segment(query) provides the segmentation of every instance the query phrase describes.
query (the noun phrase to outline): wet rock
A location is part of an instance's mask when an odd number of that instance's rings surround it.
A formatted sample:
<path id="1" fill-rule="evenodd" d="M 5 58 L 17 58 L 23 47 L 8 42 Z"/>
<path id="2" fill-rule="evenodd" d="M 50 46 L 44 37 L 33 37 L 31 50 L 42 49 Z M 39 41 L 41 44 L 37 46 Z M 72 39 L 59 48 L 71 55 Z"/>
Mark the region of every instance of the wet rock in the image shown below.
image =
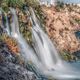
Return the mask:
<path id="1" fill-rule="evenodd" d="M 80 50 L 75 52 L 72 54 L 75 55 L 80 61 Z"/>
<path id="2" fill-rule="evenodd" d="M 3 32 L 3 29 L 0 25 L 0 36 Z"/>
<path id="3" fill-rule="evenodd" d="M 5 63 L 0 63 L 0 80 L 37 80 L 35 74 L 29 71 L 28 71 L 22 67 L 21 66 L 10 63 L 7 63 L 3 62 Z"/>
<path id="4" fill-rule="evenodd" d="M 25 69 L 23 65 L 20 65 L 20 62 L 19 64 L 20 60 L 15 54 L 10 51 L 7 45 L 7 44 L 2 41 L 0 43 L 0 80 L 37 80 L 37 79 L 36 75 L 32 72 L 26 69 L 26 67 Z"/>
<path id="5" fill-rule="evenodd" d="M 3 61 L 7 61 L 5 62 L 10 61 L 11 63 L 14 58 L 11 54 L 11 52 L 9 50 L 7 44 L 6 46 L 6 42 L 5 44 L 2 40 L 0 43 L 0 56 L 3 57 Z"/>

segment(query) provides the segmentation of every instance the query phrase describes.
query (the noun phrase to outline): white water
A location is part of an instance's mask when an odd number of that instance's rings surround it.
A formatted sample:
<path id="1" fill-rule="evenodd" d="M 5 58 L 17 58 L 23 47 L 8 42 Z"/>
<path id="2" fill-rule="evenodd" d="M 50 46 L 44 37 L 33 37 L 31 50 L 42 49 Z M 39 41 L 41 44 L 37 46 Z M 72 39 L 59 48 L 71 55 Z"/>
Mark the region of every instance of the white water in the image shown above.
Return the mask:
<path id="1" fill-rule="evenodd" d="M 39 58 L 40 58 L 42 63 L 45 64 L 46 67 L 50 70 L 54 69 L 53 70 L 55 71 L 50 71 L 49 73 L 49 71 L 44 74 L 46 74 L 51 75 L 60 79 L 61 78 L 69 79 L 70 77 L 70 79 L 73 78 L 74 79 L 75 78 L 79 78 L 80 79 L 79 75 L 80 77 L 80 70 L 75 67 L 74 67 L 70 64 L 62 60 L 59 54 L 55 48 L 55 47 L 51 41 L 48 37 L 43 31 L 41 28 L 40 24 L 37 18 L 36 17 L 36 16 L 33 10 L 31 9 L 30 8 L 32 21 L 33 22 L 32 25 L 33 23 L 32 31 L 34 46 L 34 48 L 37 54 L 38 56 L 39 54 Z"/>
<path id="2" fill-rule="evenodd" d="M 12 8 L 10 8 L 10 10 L 12 14 L 12 20 L 11 27 L 12 33 L 11 31 L 11 36 L 15 38 L 19 44 L 21 49 L 22 52 L 23 50 L 23 54 L 22 55 L 26 58 L 24 59 L 30 60 L 37 61 L 37 59 L 34 53 L 30 47 L 27 43 L 22 36 L 19 31 L 19 27 L 18 20 L 16 13 L 16 10 Z"/>
<path id="3" fill-rule="evenodd" d="M 6 30 L 8 35 L 10 36 L 10 28 L 8 18 L 6 15 Z"/>
<path id="4" fill-rule="evenodd" d="M 12 18 L 11 29 L 11 35 L 16 38 L 19 36 L 20 36 L 19 29 L 18 19 L 16 14 L 16 10 L 12 8 L 10 8 L 10 10 L 12 14 Z"/>
<path id="5" fill-rule="evenodd" d="M 31 10 L 32 19 L 34 19 L 31 21 L 34 21 L 33 24 L 32 32 L 34 45 L 35 50 L 37 50 L 37 54 L 41 56 L 39 57 L 43 59 L 40 61 L 45 61 L 46 66 L 50 66 L 53 68 L 55 64 L 59 62 L 60 63 L 62 61 L 59 54 L 58 53 L 53 44 L 46 34 L 45 34 L 41 28 L 41 26 L 37 23 L 39 23 L 35 15 L 33 10 Z M 35 24 L 34 25 L 34 23 L 35 23 Z M 48 67 L 48 68 L 49 68 L 50 67 Z"/>
<path id="6" fill-rule="evenodd" d="M 12 30 L 11 34 L 12 32 L 11 36 L 16 39 L 19 45 L 20 50 L 22 54 L 21 54 L 23 57 L 25 62 L 27 63 L 28 62 L 34 64 L 36 69 L 41 73 L 42 73 L 43 70 L 45 70 L 44 66 L 43 68 L 37 57 L 32 49 L 25 40 L 21 34 L 20 35 L 19 28 L 18 19 L 16 14 L 16 10 L 12 8 L 10 8 L 10 10 L 12 14 L 12 18 L 11 29 Z M 38 69 L 39 69 L 40 70 L 38 70 Z"/>

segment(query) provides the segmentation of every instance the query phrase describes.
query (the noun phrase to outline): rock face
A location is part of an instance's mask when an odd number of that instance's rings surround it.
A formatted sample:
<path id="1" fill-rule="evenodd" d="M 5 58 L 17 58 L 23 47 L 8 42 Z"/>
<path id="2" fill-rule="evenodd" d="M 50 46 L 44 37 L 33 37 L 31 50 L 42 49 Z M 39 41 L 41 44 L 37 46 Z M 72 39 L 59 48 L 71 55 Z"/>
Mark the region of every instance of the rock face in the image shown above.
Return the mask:
<path id="1" fill-rule="evenodd" d="M 30 72 L 23 68 L 14 64 L 10 63 L 0 63 L 0 80 L 36 80 L 36 75 L 35 77 L 34 73 Z"/>
<path id="2" fill-rule="evenodd" d="M 28 71 L 26 68 L 23 68 L 25 67 L 20 65 L 18 60 L 16 58 L 14 54 L 9 50 L 7 45 L 5 45 L 7 44 L 1 41 L 0 42 L 0 80 L 37 80 L 37 79 L 36 75 L 32 72 Z"/>
<path id="3" fill-rule="evenodd" d="M 64 5 L 63 8 L 55 7 L 52 7 L 54 6 L 48 8 L 46 7 L 42 7 L 42 9 L 46 18 L 45 19 L 46 25 L 46 29 L 50 38 L 51 38 L 51 40 L 55 42 L 57 46 L 57 47 L 59 50 L 60 51 L 69 51 L 71 53 L 76 52 L 74 51 L 80 50 L 80 43 L 78 39 L 76 38 L 75 33 L 76 31 L 80 30 L 80 21 L 79 23 L 80 19 L 80 15 L 79 10 L 80 12 L 80 7 L 69 5 L 68 6 Z M 57 11 L 57 8 L 59 8 L 60 11 Z"/>

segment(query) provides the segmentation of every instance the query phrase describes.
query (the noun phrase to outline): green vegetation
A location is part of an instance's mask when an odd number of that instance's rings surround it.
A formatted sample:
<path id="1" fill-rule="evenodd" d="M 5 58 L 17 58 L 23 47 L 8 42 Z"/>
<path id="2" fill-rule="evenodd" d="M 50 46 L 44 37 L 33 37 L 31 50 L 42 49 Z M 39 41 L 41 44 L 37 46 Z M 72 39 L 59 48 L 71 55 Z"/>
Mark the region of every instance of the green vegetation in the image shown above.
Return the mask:
<path id="1" fill-rule="evenodd" d="M 18 7 L 16 6 L 20 7 L 24 4 L 24 0 L 2 0 L 1 3 L 2 1 L 2 5 L 0 6 L 4 6 L 7 7 L 5 6 L 12 7 Z"/>
<path id="2" fill-rule="evenodd" d="M 17 7 L 21 9 L 22 9 L 24 5 L 30 6 L 33 7 L 37 7 L 39 4 L 37 0 L 0 0 L 0 4 L 1 2 L 0 7 L 2 7 L 3 10 L 7 12 L 8 10 L 9 12 L 9 7 L 12 7 L 17 8 Z"/>
<path id="3" fill-rule="evenodd" d="M 3 41 L 3 37 L 4 36 L 0 35 L 0 41 Z"/>
<path id="4" fill-rule="evenodd" d="M 5 33 L 1 33 L 0 36 L 0 41 L 4 41 L 6 39 L 7 35 Z"/>
<path id="5" fill-rule="evenodd" d="M 39 4 L 38 0 L 25 0 L 25 3 L 28 5 L 26 6 L 37 7 Z"/>
<path id="6" fill-rule="evenodd" d="M 78 60 L 78 58 L 69 52 L 65 50 L 66 51 L 61 52 L 61 55 L 64 60 L 69 61 L 74 61 Z"/>
<path id="7" fill-rule="evenodd" d="M 63 3 L 59 1 L 58 0 L 56 7 L 55 7 L 58 12 L 62 11 L 60 10 L 63 9 L 64 9 L 64 3 Z"/>
<path id="8" fill-rule="evenodd" d="M 74 19 L 76 23 L 80 24 L 80 19 L 74 18 L 76 19 Z"/>
<path id="9" fill-rule="evenodd" d="M 22 23 L 21 21 L 20 26 L 20 31 L 27 42 L 30 44 L 32 43 L 32 37 L 29 27 L 28 23 L 26 27 L 25 23 Z"/>
<path id="10" fill-rule="evenodd" d="M 23 9 L 24 5 L 28 6 L 29 7 L 33 7 L 36 13 L 37 14 L 41 17 L 39 18 L 42 19 L 41 9 L 40 8 L 38 0 L 0 0 L 1 5 L 0 5 L 4 12 L 4 13 L 8 13 L 9 9 L 9 7 L 13 7 L 17 9 L 16 10 L 22 15 L 24 15 L 23 16 L 20 17 L 22 18 L 19 18 L 19 21 L 20 31 L 23 35 L 25 39 L 29 42 L 31 42 L 31 35 L 29 27 L 30 27 L 32 26 L 27 24 L 30 22 L 25 23 L 25 21 L 28 19 L 24 20 L 24 18 L 23 20 L 24 16 L 26 17 L 25 15 L 26 15 L 25 11 Z M 17 15 L 20 16 L 18 13 Z M 5 19 L 5 17 L 3 18 Z M 21 14 L 21 12 L 22 12 L 22 13 Z M 4 21 L 5 21 L 6 20 L 4 20 Z"/>
<path id="11" fill-rule="evenodd" d="M 42 7 L 38 5 L 35 9 L 35 12 L 37 17 L 40 21 L 40 22 L 44 24 L 45 22 L 44 20 L 45 16 L 44 18 L 43 13 L 41 8 Z"/>
<path id="12" fill-rule="evenodd" d="M 29 6 L 34 7 L 38 5 L 39 5 L 38 0 L 0 0 L 0 4 L 1 2 L 0 6 L 2 7 L 3 6 L 8 7 L 6 6 L 11 7 L 21 7 L 25 4 L 27 4 Z"/>

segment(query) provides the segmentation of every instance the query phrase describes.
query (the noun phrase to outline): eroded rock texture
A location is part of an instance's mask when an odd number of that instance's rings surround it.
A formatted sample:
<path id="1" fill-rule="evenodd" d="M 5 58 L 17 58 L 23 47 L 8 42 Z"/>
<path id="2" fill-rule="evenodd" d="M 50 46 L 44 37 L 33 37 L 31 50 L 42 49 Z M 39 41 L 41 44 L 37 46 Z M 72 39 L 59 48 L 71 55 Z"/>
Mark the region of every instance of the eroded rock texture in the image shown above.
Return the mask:
<path id="1" fill-rule="evenodd" d="M 34 73 L 29 71 L 20 64 L 20 58 L 19 60 L 17 55 L 16 55 L 8 49 L 8 46 L 6 45 L 7 44 L 1 41 L 0 42 L 0 80 L 37 80 L 37 78 L 35 74 Z"/>
<path id="2" fill-rule="evenodd" d="M 46 25 L 46 27 L 48 34 L 52 41 L 54 41 L 56 43 L 57 47 L 59 50 L 60 51 L 69 51 L 71 53 L 76 52 L 74 51 L 80 50 L 80 42 L 79 42 L 80 40 L 77 39 L 75 35 L 75 32 L 80 30 L 80 14 L 79 10 L 80 12 L 80 7 L 71 5 L 66 5 L 68 6 L 64 5 L 63 8 L 56 7 L 52 7 L 54 6 L 48 8 L 43 6 L 42 9 L 44 13 Z M 59 10 L 59 11 L 57 10 L 58 8 Z"/>

